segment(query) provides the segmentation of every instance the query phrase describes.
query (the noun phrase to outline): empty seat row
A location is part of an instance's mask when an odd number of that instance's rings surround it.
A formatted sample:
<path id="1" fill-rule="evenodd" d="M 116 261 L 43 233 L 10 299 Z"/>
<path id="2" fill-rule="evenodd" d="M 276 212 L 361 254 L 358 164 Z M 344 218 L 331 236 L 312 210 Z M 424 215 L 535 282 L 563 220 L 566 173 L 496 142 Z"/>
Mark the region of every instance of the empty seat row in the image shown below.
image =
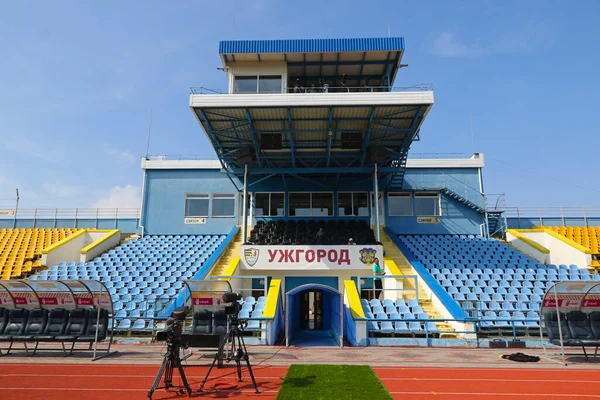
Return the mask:
<path id="1" fill-rule="evenodd" d="M 98 320 L 97 310 L 80 309 L 68 310 L 59 308 L 50 310 L 44 309 L 9 309 L 0 308 L 0 342 L 10 342 L 9 353 L 14 342 L 72 342 L 74 347 L 75 342 L 94 342 L 98 331 L 98 341 L 105 340 L 108 330 L 108 314 L 107 310 L 102 309 Z"/>
<path id="2" fill-rule="evenodd" d="M 539 312 L 542 298 L 546 290 L 560 280 L 600 280 L 600 276 L 596 274 L 591 275 L 586 269 L 579 269 L 577 265 L 544 265 L 496 240 L 457 235 L 397 235 L 402 243 L 410 253 L 408 255 L 422 263 L 440 284 L 466 312 L 472 315 L 476 312 L 492 320 L 507 318 L 519 319 L 525 313 L 532 323 L 493 321 L 486 324 L 490 327 L 521 327 L 538 326 L 533 320 L 534 314 Z M 453 258 L 457 253 L 469 259 L 468 265 L 464 265 L 463 261 Z"/>
<path id="3" fill-rule="evenodd" d="M 167 302 L 178 295 L 183 286 L 183 280 L 193 278 L 226 237 L 225 235 L 176 235 L 174 236 L 146 236 L 140 239 L 133 239 L 87 263 L 60 263 L 29 278 L 33 280 L 74 279 L 95 279 L 104 283 L 113 301 L 113 309 L 120 319 L 119 328 L 126 329 L 128 323 L 123 319 L 129 319 L 129 326 L 133 329 L 142 330 L 148 327 L 148 322 L 138 320 L 136 311 L 142 316 L 155 309 L 154 304 L 158 302 Z M 143 322 L 145 328 L 140 328 Z M 177 258 L 170 258 L 175 254 Z M 167 261 L 173 259 L 178 261 Z"/>
<path id="4" fill-rule="evenodd" d="M 544 324 L 551 342 L 556 345 L 561 345 L 561 336 L 563 346 L 572 346 L 581 347 L 585 350 L 585 346 L 591 346 L 596 347 L 600 346 L 600 311 L 596 311 L 589 313 L 578 311 L 572 311 L 565 314 L 557 314 L 556 311 L 549 311 L 544 314 Z"/>

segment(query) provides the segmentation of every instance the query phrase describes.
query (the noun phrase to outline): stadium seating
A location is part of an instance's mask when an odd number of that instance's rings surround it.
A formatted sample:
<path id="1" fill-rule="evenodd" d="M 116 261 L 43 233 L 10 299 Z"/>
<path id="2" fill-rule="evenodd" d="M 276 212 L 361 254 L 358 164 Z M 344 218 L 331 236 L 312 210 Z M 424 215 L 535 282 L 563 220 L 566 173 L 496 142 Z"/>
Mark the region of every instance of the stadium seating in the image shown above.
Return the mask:
<path id="1" fill-rule="evenodd" d="M 20 277 L 22 274 L 31 272 L 35 268 L 41 266 L 40 257 L 43 249 L 77 232 L 76 228 L 70 229 L 0 229 L 0 278 L 4 280 Z"/>
<path id="2" fill-rule="evenodd" d="M 439 333 L 435 323 L 427 321 L 414 321 L 417 320 L 425 320 L 429 319 L 429 315 L 423 311 L 417 300 L 409 300 L 406 302 L 402 299 L 397 299 L 395 302 L 389 299 L 384 300 L 383 303 L 377 299 L 372 299 L 370 302 L 366 299 L 361 299 L 363 310 L 367 319 L 385 320 L 383 321 L 369 321 L 367 325 L 369 332 L 380 334 L 407 335 L 416 336 L 426 335 L 433 336 Z M 389 319 L 391 321 L 384 321 Z"/>
<path id="3" fill-rule="evenodd" d="M 539 327 L 539 314 L 541 302 L 546 290 L 556 282 L 563 280 L 598 280 L 600 275 L 592 275 L 585 269 L 580 269 L 575 265 L 543 265 L 499 241 L 472 236 L 446 235 L 398 235 L 405 247 L 411 252 L 413 257 L 424 265 L 459 305 L 470 315 L 484 319 L 481 326 L 492 331 L 508 330 L 513 332 L 516 328 L 520 331 Z"/>
<path id="4" fill-rule="evenodd" d="M 600 248 L 599 244 L 600 240 L 600 227 L 572 226 L 542 226 L 542 228 L 551 229 L 556 232 L 565 237 L 572 240 L 593 252 L 593 257 L 591 266 L 596 267 L 600 267 Z"/>
<path id="5" fill-rule="evenodd" d="M 278 221 L 269 221 L 265 223 L 262 221 L 258 221 L 252 230 L 248 242 L 252 244 L 263 245 L 312 245 L 317 244 L 316 234 L 321 227 L 324 229 L 325 237 L 323 244 L 334 245 L 346 245 L 351 237 L 356 244 L 376 244 L 375 236 L 373 231 L 364 220 L 351 220 L 347 222 L 342 220 L 337 221 L 293 220 L 286 221 L 280 220 Z"/>
<path id="6" fill-rule="evenodd" d="M 190 279 L 196 274 L 225 238 L 226 235 L 186 235 L 181 236 L 147 236 L 141 239 L 134 239 L 96 258 L 93 262 L 61 263 L 30 277 L 35 280 L 74 279 L 90 279 L 99 280 L 105 284 L 111 295 L 118 330 L 145 330 L 153 328 L 152 319 L 158 315 L 160 305 L 166 305 L 175 297 L 183 286 L 182 279 Z"/>

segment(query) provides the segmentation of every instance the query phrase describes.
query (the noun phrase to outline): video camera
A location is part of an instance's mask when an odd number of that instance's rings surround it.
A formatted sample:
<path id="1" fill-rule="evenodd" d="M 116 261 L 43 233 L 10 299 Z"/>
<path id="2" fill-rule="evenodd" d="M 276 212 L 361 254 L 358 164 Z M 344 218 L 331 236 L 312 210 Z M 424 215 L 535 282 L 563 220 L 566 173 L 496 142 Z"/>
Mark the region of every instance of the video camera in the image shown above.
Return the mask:
<path id="1" fill-rule="evenodd" d="M 174 309 L 169 317 L 166 322 L 166 331 L 157 333 L 157 340 L 161 341 L 164 340 L 170 343 L 181 340 L 183 328 L 186 317 L 189 307 L 183 306 Z"/>
<path id="2" fill-rule="evenodd" d="M 223 303 L 232 304 L 225 307 L 225 311 L 226 315 L 231 316 L 237 315 L 241 309 L 240 301 L 243 297 L 241 294 L 233 292 L 227 292 L 222 295 L 222 299 Z"/>

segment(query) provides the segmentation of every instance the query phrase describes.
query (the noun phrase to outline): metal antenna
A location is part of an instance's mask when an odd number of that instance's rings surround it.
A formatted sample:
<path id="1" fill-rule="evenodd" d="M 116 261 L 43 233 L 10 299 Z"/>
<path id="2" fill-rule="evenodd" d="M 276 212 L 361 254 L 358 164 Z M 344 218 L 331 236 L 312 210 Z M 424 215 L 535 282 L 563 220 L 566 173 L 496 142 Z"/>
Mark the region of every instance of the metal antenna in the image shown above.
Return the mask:
<path id="1" fill-rule="evenodd" d="M 152 121 L 153 113 L 151 108 L 150 113 L 150 117 L 148 133 L 147 141 L 146 154 L 146 158 L 148 158 L 149 154 L 150 141 L 152 125 Z"/>

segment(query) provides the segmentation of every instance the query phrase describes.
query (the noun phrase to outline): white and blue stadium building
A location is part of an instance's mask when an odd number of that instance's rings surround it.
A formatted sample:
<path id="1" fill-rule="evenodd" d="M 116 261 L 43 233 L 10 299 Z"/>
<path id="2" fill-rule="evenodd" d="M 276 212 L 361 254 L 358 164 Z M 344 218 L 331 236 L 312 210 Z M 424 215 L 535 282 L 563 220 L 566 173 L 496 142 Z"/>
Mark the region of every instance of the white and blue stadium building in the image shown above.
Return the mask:
<path id="1" fill-rule="evenodd" d="M 96 279 L 104 282 L 112 297 L 116 332 L 152 333 L 176 306 L 195 303 L 184 280 L 227 280 L 244 298 L 240 318 L 248 321 L 248 343 L 303 345 L 452 345 L 495 338 L 539 340 L 540 307 L 546 290 L 560 280 L 596 280 L 592 250 L 538 223 L 517 227 L 497 201 L 490 208 L 483 181 L 484 155 L 422 157 L 409 152 L 412 142 L 427 138 L 424 123 L 435 102 L 430 85 L 393 86 L 405 51 L 403 37 L 382 38 L 287 40 L 237 40 L 220 42 L 219 51 L 228 91 L 192 87 L 188 105 L 217 156 L 215 160 L 161 156 L 143 157 L 143 198 L 141 212 L 123 217 L 27 218 L 1 219 L 4 232 L 14 228 L 86 228 L 90 237 L 95 230 L 120 229 L 121 233 L 137 233 L 139 237 L 100 248 L 93 257 L 77 261 L 47 252 L 46 265 L 27 274 L 33 280 L 70 279 Z M 193 313 L 191 329 L 197 333 L 215 333 L 223 329 L 223 315 L 209 310 Z M 371 266 L 377 256 L 384 271 L 382 294 L 375 289 Z M 325 235 L 316 237 L 321 227 Z"/>

